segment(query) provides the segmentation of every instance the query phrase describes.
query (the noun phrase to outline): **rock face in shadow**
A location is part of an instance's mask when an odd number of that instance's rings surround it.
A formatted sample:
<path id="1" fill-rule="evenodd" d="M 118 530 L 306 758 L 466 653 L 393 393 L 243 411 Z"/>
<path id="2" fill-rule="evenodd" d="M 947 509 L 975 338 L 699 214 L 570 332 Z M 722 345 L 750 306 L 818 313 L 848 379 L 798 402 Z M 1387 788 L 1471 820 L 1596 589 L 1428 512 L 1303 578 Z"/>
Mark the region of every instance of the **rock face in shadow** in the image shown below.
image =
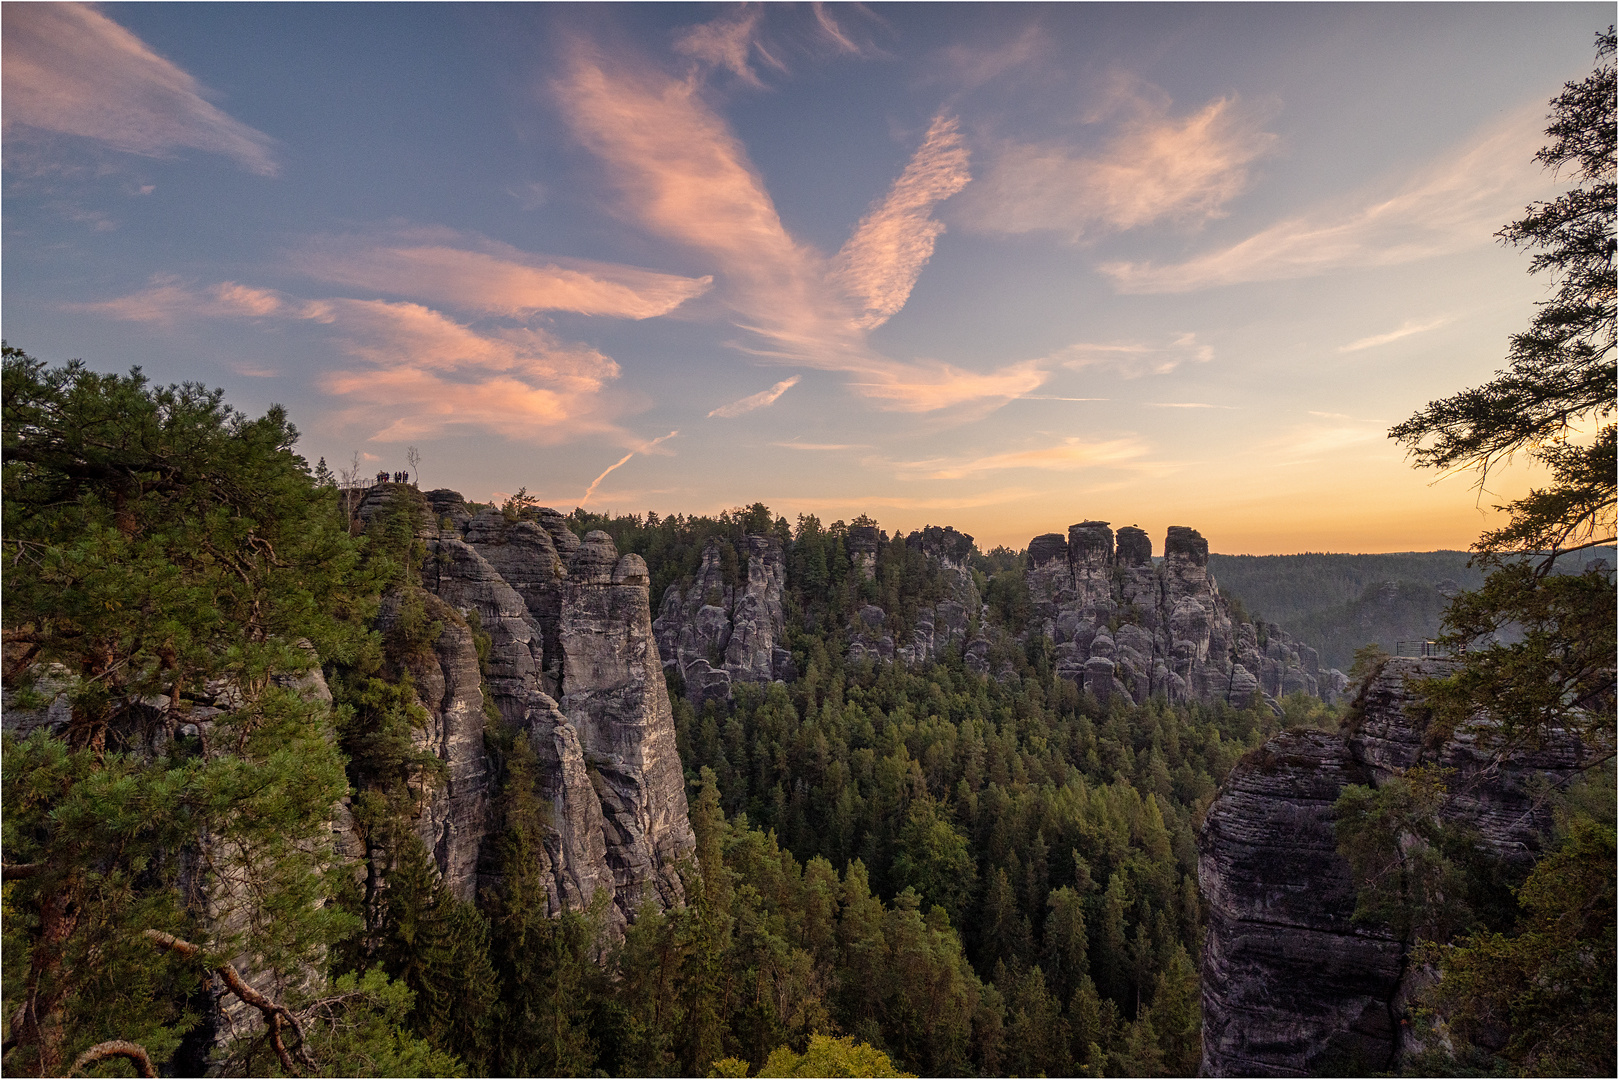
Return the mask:
<path id="1" fill-rule="evenodd" d="M 417 748 L 427 750 L 447 765 L 442 780 L 424 794 L 415 827 L 449 885 L 462 900 L 474 897 L 482 845 L 491 828 L 490 805 L 493 797 L 490 764 L 483 739 L 486 717 L 476 645 L 469 624 L 448 603 L 426 591 L 412 588 L 388 594 L 379 609 L 378 626 L 386 639 L 397 635 L 406 623 L 441 626 L 429 652 L 404 657 L 418 700 L 428 715 L 428 724 L 414 733 Z"/>
<path id="2" fill-rule="evenodd" d="M 602 890 L 610 894 L 609 926 L 620 929 L 644 902 L 663 908 L 684 900 L 676 867 L 694 848 L 672 715 L 650 616 L 647 567 L 638 555 L 619 556 L 609 535 L 597 531 L 577 538 L 559 513 L 547 508 L 516 522 L 489 508 L 470 508 L 456 493 L 441 489 L 424 496 L 402 485 L 380 485 L 361 500 L 357 516 L 367 524 L 400 499 L 411 508 L 408 519 L 425 548 L 421 590 L 404 590 L 386 599 L 378 623 L 386 636 L 406 615 L 442 625 L 428 655 L 419 651 L 409 662 L 419 699 L 431 719 L 417 741 L 446 764 L 443 782 L 425 796 L 416 826 L 446 881 L 461 899 L 474 899 L 480 886 L 495 884 L 492 845 L 496 832 L 497 767 L 482 737 L 492 711 L 507 728 L 525 733 L 539 765 L 538 788 L 552 807 L 540 866 L 552 914 L 587 907 Z M 487 634 L 486 657 L 480 673 L 478 636 Z"/>
<path id="3" fill-rule="evenodd" d="M 1150 537 L 1134 525 L 1114 533 L 1107 522 L 1089 519 L 1071 526 L 1066 534 L 1048 533 L 1030 540 L 1025 577 L 1038 630 L 1054 643 L 1057 672 L 1105 701 L 1117 695 L 1138 704 L 1161 692 L 1171 701 L 1225 701 L 1241 708 L 1260 698 L 1276 709 L 1276 698 L 1298 691 L 1332 701 L 1348 682 L 1337 670 L 1321 670 L 1316 650 L 1295 641 L 1272 623 L 1259 627 L 1239 620 L 1208 571 L 1208 543 L 1194 528 L 1170 526 L 1161 562 L 1154 563 Z"/>
<path id="4" fill-rule="evenodd" d="M 1401 658 L 1387 661 L 1356 706 L 1354 726 L 1343 732 L 1296 730 L 1276 736 L 1235 765 L 1206 815 L 1200 839 L 1199 882 L 1209 915 L 1202 970 L 1204 1075 L 1365 1075 L 1398 1067 L 1407 1005 L 1418 974 L 1409 970 L 1404 944 L 1381 927 L 1351 922 L 1356 897 L 1348 863 L 1337 851 L 1333 805 L 1347 784 L 1377 786 L 1411 766 L 1429 764 L 1452 768 L 1440 817 L 1471 829 L 1496 855 L 1513 860 L 1532 860 L 1551 828 L 1550 810 L 1530 797 L 1532 779 L 1565 780 L 1580 766 L 1583 754 L 1576 739 L 1560 740 L 1535 753 L 1498 760 L 1467 733 L 1431 746 L 1407 710 L 1415 699 L 1412 682 L 1447 672 L 1450 661 Z"/>
<path id="5" fill-rule="evenodd" d="M 1204 1072 L 1209 1075 L 1308 1075 L 1340 1057 L 1345 1075 L 1387 1071 L 1392 1065 L 1397 1024 L 1392 1012 L 1404 967 L 1403 945 L 1388 933 L 1350 923 L 1356 899 L 1348 862 L 1337 854 L 1333 805 L 1346 783 L 1370 784 L 1371 772 L 1356 760 L 1343 739 L 1334 733 L 1300 731 L 1279 735 L 1235 766 L 1207 815 L 1201 839 L 1199 878 L 1209 917 L 1203 964 Z"/>

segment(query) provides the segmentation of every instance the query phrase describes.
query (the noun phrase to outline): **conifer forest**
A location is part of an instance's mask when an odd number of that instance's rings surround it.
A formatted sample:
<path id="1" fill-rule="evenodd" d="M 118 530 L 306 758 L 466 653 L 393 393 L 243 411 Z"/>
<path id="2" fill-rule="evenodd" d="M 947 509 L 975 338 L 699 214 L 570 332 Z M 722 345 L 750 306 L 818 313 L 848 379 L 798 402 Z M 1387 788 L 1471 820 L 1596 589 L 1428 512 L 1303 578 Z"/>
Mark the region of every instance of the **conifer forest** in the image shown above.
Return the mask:
<path id="1" fill-rule="evenodd" d="M 1190 525 L 1157 538 L 1062 507 L 1025 547 L 984 549 L 944 521 L 904 535 L 882 521 L 779 514 L 761 501 L 703 514 L 561 512 L 522 491 L 488 503 L 421 484 L 412 467 L 371 476 L 300 456 L 298 428 L 280 405 L 250 416 L 207 387 L 3 349 L 3 1068 L 14 1076 L 830 1076 L 1613 1075 L 1615 1071 L 1614 36 L 1598 37 L 1596 71 L 1555 98 L 1542 161 L 1574 186 L 1502 230 L 1558 283 L 1493 381 L 1434 402 L 1390 432 L 1422 469 L 1488 471 L 1526 454 L 1544 475 L 1467 554 L 1222 556 Z"/>

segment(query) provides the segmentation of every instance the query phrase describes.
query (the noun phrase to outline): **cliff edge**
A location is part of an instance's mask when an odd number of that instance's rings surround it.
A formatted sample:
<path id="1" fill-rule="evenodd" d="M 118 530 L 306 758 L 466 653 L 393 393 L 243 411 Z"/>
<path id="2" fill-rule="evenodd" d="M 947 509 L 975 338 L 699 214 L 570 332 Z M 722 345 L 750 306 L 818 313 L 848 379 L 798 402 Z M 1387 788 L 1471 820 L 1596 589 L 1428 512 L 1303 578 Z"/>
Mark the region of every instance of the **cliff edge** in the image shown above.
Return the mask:
<path id="1" fill-rule="evenodd" d="M 1340 732 L 1297 729 L 1280 734 L 1238 761 L 1208 811 L 1200 837 L 1199 884 L 1208 912 L 1202 975 L 1204 1076 L 1363 1075 L 1395 1069 L 1409 1046 L 1406 1003 L 1420 974 L 1409 969 L 1407 945 L 1385 928 L 1351 921 L 1357 899 L 1348 861 L 1337 851 L 1335 802 L 1348 783 L 1376 787 L 1416 764 L 1451 768 L 1439 817 L 1468 827 L 1495 855 L 1510 860 L 1533 860 L 1552 828 L 1550 808 L 1532 796 L 1535 778 L 1562 782 L 1578 770 L 1584 756 L 1577 739 L 1558 740 L 1533 753 L 1505 756 L 1492 752 L 1471 732 L 1435 742 L 1412 715 L 1415 681 L 1445 674 L 1450 660 L 1391 658 L 1367 684 L 1348 727 Z"/>

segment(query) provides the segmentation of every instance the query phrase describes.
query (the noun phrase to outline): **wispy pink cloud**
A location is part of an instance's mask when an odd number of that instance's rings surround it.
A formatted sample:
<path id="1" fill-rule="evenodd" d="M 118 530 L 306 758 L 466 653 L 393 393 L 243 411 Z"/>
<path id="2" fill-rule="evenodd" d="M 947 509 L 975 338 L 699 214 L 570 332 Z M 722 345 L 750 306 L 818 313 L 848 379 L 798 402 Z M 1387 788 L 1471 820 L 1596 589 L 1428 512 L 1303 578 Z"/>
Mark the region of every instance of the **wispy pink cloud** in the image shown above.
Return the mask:
<path id="1" fill-rule="evenodd" d="M 4 129 L 9 139 L 30 129 L 86 137 L 124 151 L 158 157 L 185 146 L 224 155 L 250 171 L 266 176 L 277 173 L 270 137 L 238 121 L 205 100 L 205 91 L 191 75 L 153 52 L 141 39 L 86 4 L 5 4 L 3 11 L 3 61 L 0 79 L 4 97 Z"/>
<path id="2" fill-rule="evenodd" d="M 1042 361 L 1032 360 L 1006 365 L 987 373 L 975 372 L 937 361 L 874 363 L 860 370 L 852 383 L 857 389 L 895 411 L 922 412 L 966 407 L 968 415 L 976 415 L 1024 395 L 1044 384 L 1050 375 Z"/>
<path id="3" fill-rule="evenodd" d="M 769 406 L 800 381 L 801 376 L 795 375 L 777 383 L 769 389 L 716 408 L 707 414 L 708 418 L 733 418 Z"/>
<path id="4" fill-rule="evenodd" d="M 590 346 L 563 341 L 543 330 L 528 328 L 477 329 L 421 304 L 344 298 L 302 299 L 228 282 L 201 288 L 162 278 L 146 290 L 107 302 L 73 305 L 79 310 L 135 322 L 167 323 L 182 319 L 240 319 L 300 321 L 326 325 L 340 351 L 363 366 L 328 372 L 319 379 L 320 387 L 342 403 L 334 418 L 340 423 L 369 429 L 375 441 L 399 441 L 467 428 L 493 432 L 524 443 L 555 444 L 585 434 L 606 434 L 618 440 L 631 439 L 615 422 L 621 407 L 607 391 L 620 374 L 618 363 Z"/>
<path id="5" fill-rule="evenodd" d="M 275 291 L 254 288 L 233 282 L 224 282 L 204 288 L 197 288 L 172 275 L 159 274 L 152 277 L 147 288 L 125 296 L 104 301 L 63 304 L 63 308 L 127 321 L 166 324 L 182 319 L 207 318 L 261 318 L 292 313 L 288 300 Z"/>
<path id="6" fill-rule="evenodd" d="M 371 244 L 334 240 L 310 246 L 293 257 L 294 266 L 307 275 L 330 283 L 420 299 L 468 311 L 521 317 L 544 311 L 569 311 L 587 315 L 642 319 L 664 315 L 710 288 L 712 277 L 690 278 L 627 266 L 580 260 L 563 260 L 531 255 L 504 244 L 430 229 L 419 242 Z"/>
<path id="7" fill-rule="evenodd" d="M 893 360 L 869 347 L 865 322 L 872 311 L 898 310 L 931 250 L 933 234 L 911 246 L 887 234 L 890 218 L 927 227 L 926 208 L 952 186 L 965 161 L 952 126 L 939 123 L 895 191 L 868 216 L 869 227 L 837 272 L 825 256 L 790 236 L 738 138 L 703 99 L 698 79 L 677 79 L 646 67 L 631 70 L 580 48 L 553 89 L 574 135 L 603 165 L 620 214 L 654 234 L 702 253 L 715 266 L 716 291 L 751 338 L 733 345 L 766 361 L 852 374 L 851 387 L 886 410 L 925 411 L 959 407 L 989 409 L 1039 386 L 1047 376 L 1037 363 L 1023 362 L 985 374 L 935 362 Z M 864 295 L 854 303 L 843 290 L 852 281 Z"/>
<path id="8" fill-rule="evenodd" d="M 954 118 L 941 114 L 934 119 L 924 140 L 885 198 L 866 214 L 833 262 L 832 280 L 865 306 L 856 322 L 863 330 L 881 325 L 904 306 L 920 274 L 933 255 L 937 238 L 946 229 L 932 214 L 934 207 L 970 183 L 969 155 Z"/>
<path id="9" fill-rule="evenodd" d="M 1205 363 L 1214 359 L 1212 346 L 1198 341 L 1195 333 L 1181 333 L 1167 342 L 1156 344 L 1143 342 L 1077 343 L 1066 347 L 1047 358 L 1048 362 L 1070 370 L 1107 369 L 1129 378 L 1153 374 L 1166 374 L 1187 363 Z"/>
<path id="10" fill-rule="evenodd" d="M 751 270 L 754 278 L 767 279 L 802 270 L 811 253 L 792 241 L 739 140 L 700 98 L 700 84 L 648 71 L 606 70 L 605 62 L 580 51 L 555 87 L 575 136 L 605 164 L 624 211 L 656 234 L 722 258 L 732 272 Z"/>
<path id="11" fill-rule="evenodd" d="M 676 36 L 674 48 L 677 53 L 717 68 L 727 70 L 749 85 L 760 88 L 763 84 L 751 66 L 750 59 L 756 45 L 755 34 L 763 13 L 759 7 L 746 6 L 712 20 L 686 28 Z"/>
<path id="12" fill-rule="evenodd" d="M 1278 223 L 1237 243 L 1175 264 L 1111 263 L 1100 266 L 1124 293 L 1179 293 L 1239 283 L 1307 277 L 1340 268 L 1396 265 L 1488 244 L 1499 223 L 1543 189 L 1546 180 L 1531 159 L 1539 140 L 1539 107 L 1523 109 L 1463 147 L 1434 162 L 1391 194 L 1367 194 L 1357 201 L 1342 201 Z"/>
<path id="13" fill-rule="evenodd" d="M 515 328 L 483 333 L 419 304 L 345 300 L 324 301 L 342 350 L 367 365 L 365 369 L 331 372 L 320 380 L 323 389 L 350 402 L 339 416 L 345 423 L 378 427 L 371 437 L 379 442 L 433 436 L 454 428 L 486 430 L 522 442 L 552 445 L 586 433 L 619 432 L 602 391 L 621 373 L 615 361 L 590 347 L 564 342 L 541 330 Z"/>
<path id="14" fill-rule="evenodd" d="M 1353 352 L 1376 347 L 1442 327 L 1453 320 L 1449 315 L 1424 321 L 1408 320 L 1395 330 L 1380 334 L 1368 336 L 1339 347 L 1338 352 Z"/>
<path id="15" fill-rule="evenodd" d="M 818 25 L 826 40 L 835 46 L 839 51 L 855 55 L 861 55 L 863 51 L 849 36 L 826 9 L 824 3 L 815 0 L 812 9 Z"/>
<path id="16" fill-rule="evenodd" d="M 1125 112 L 1115 135 L 1096 152 L 1087 153 L 1061 142 L 1031 143 L 1007 142 L 995 152 L 989 171 L 960 201 L 959 212 L 965 224 L 980 231 L 1016 234 L 1050 230 L 1077 241 L 1096 234 L 1130 229 L 1164 220 L 1198 222 L 1223 214 L 1225 205 L 1248 185 L 1250 166 L 1273 147 L 1276 136 L 1260 131 L 1258 116 L 1233 98 L 1217 98 L 1189 116 L 1172 117 L 1162 96 L 1129 89 L 1124 103 L 1113 102 L 1105 115 Z"/>
<path id="17" fill-rule="evenodd" d="M 976 87 L 1010 73 L 1028 71 L 1039 67 L 1040 63 L 1051 50 L 1052 40 L 1036 22 L 1031 22 L 1012 40 L 992 46 L 953 44 L 941 51 L 939 66 L 948 71 L 952 82 L 968 88 Z"/>

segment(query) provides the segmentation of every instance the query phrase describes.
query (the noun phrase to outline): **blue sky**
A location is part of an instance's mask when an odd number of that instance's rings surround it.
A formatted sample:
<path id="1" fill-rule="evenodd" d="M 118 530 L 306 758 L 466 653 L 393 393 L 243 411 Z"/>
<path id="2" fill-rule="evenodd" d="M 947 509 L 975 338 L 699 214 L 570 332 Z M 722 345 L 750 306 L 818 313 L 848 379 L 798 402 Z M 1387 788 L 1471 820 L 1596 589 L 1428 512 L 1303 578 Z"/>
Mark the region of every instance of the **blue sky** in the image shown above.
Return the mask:
<path id="1" fill-rule="evenodd" d="M 418 448 L 422 482 L 486 500 L 524 487 L 557 508 L 704 513 L 761 500 L 786 516 L 875 517 L 890 530 L 944 523 L 1011 547 L 1082 518 L 1200 528 L 1219 552 L 1366 551 L 1464 547 L 1530 478 L 1508 475 L 1489 493 L 1412 471 L 1383 432 L 1426 402 L 1487 378 L 1547 287 L 1491 234 L 1559 182 L 1534 165 L 1550 96 L 1592 68 L 1594 33 L 1612 21 L 1612 4 L 1271 5 L 4 5 L 4 316 L 6 340 L 42 358 L 217 385 L 244 411 L 286 404 L 311 461 L 394 471 Z"/>

